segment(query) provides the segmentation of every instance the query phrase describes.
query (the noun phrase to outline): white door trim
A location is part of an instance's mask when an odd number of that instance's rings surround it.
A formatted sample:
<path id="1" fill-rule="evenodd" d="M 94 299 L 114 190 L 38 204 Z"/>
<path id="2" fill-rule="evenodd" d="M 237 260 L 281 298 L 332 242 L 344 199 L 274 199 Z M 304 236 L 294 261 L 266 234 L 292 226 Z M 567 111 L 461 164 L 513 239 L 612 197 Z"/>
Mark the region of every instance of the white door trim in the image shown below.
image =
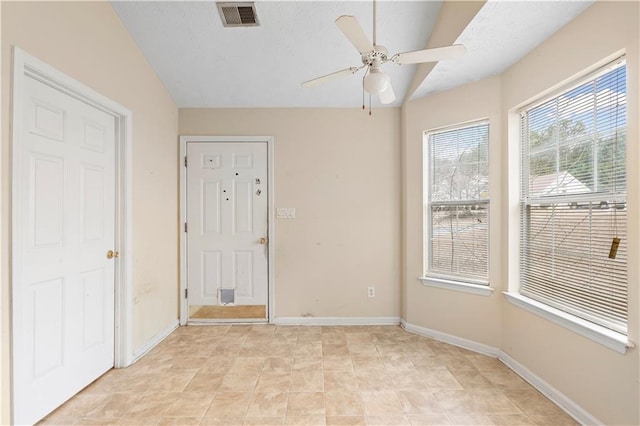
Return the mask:
<path id="1" fill-rule="evenodd" d="M 12 148 L 11 185 L 12 189 L 11 204 L 11 285 L 13 289 L 15 276 L 20 260 L 20 254 L 17 249 L 19 230 L 22 225 L 17 211 L 19 203 L 18 196 L 20 192 L 17 167 L 23 115 L 22 103 L 25 87 L 25 77 L 29 76 L 61 92 L 112 115 L 116 124 L 115 146 L 116 154 L 116 180 L 115 249 L 120 252 L 119 260 L 115 265 L 115 341 L 114 366 L 118 368 L 129 366 L 133 359 L 132 338 L 132 228 L 132 191 L 131 187 L 132 133 L 132 112 L 118 104 L 19 48 L 14 45 L 13 52 L 12 110 Z M 12 309 L 12 319 L 14 325 L 17 321 L 16 310 Z M 16 303 L 15 292 L 11 302 L 12 306 Z M 12 325 L 12 336 L 15 331 Z"/>
<path id="2" fill-rule="evenodd" d="M 274 323 L 274 288 L 275 284 L 274 275 L 274 252 L 275 248 L 274 215 L 275 209 L 274 198 L 274 138 L 270 136 L 180 136 L 180 211 L 179 215 L 180 249 L 180 325 L 186 325 L 188 320 L 188 302 L 185 296 L 187 280 L 187 244 L 184 226 L 187 219 L 186 206 L 187 183 L 185 161 L 187 153 L 187 143 L 191 142 L 200 143 L 231 142 L 267 142 L 268 192 L 268 231 L 267 235 L 268 253 L 268 323 Z"/>

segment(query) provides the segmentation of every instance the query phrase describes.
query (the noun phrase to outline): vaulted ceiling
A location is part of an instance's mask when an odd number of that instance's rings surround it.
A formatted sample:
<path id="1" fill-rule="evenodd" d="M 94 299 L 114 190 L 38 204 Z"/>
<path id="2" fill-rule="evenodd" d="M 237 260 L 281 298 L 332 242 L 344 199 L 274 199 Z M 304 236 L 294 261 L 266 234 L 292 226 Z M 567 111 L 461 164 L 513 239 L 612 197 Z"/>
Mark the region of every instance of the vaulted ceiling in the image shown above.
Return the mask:
<path id="1" fill-rule="evenodd" d="M 283 1 L 257 0 L 254 5 L 260 25 L 252 27 L 224 27 L 215 1 L 180 1 L 172 2 L 138 1 L 112 2 L 113 7 L 173 97 L 179 107 L 358 107 L 363 103 L 362 78 L 364 71 L 311 88 L 301 88 L 301 82 L 335 71 L 361 64 L 360 55 L 335 25 L 335 19 L 341 15 L 353 15 L 358 19 L 368 36 L 372 37 L 373 14 L 371 1 Z M 390 76 L 397 99 L 392 105 L 398 106 L 411 97 L 420 97 L 500 73 L 525 55 L 589 6 L 593 1 L 502 1 L 498 0 L 463 2 L 380 0 L 377 4 L 377 43 L 386 47 L 391 54 L 455 43 L 465 44 L 468 53 L 462 58 L 431 64 L 399 66 L 393 63 L 386 63 L 383 69 Z"/>

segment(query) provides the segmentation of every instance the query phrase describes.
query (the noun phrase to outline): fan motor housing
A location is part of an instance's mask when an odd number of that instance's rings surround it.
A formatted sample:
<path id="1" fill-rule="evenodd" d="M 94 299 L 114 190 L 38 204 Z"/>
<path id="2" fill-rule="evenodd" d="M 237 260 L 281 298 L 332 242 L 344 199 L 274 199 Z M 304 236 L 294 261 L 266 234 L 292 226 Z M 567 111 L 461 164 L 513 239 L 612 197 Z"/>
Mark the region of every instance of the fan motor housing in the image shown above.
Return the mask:
<path id="1" fill-rule="evenodd" d="M 374 50 L 368 53 L 362 54 L 361 58 L 364 65 L 371 65 L 376 59 L 380 63 L 385 63 L 388 59 L 388 53 L 387 49 L 383 46 L 378 45 L 374 45 Z"/>

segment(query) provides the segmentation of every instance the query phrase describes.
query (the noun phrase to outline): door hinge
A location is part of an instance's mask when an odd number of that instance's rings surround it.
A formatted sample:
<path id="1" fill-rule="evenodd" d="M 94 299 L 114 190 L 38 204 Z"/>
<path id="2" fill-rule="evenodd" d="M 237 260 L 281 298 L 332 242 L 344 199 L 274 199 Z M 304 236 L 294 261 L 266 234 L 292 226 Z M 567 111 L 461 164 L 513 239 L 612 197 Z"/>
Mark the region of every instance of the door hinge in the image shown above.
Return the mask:
<path id="1" fill-rule="evenodd" d="M 187 228 L 188 230 L 187 223 L 188 222 L 185 222 L 184 225 L 184 232 L 187 233 Z"/>
<path id="2" fill-rule="evenodd" d="M 188 162 L 187 157 L 186 155 L 184 158 L 184 167 L 187 167 Z"/>
<path id="3" fill-rule="evenodd" d="M 189 289 L 185 288 L 185 296 L 184 296 L 186 300 L 188 297 L 188 290 Z"/>

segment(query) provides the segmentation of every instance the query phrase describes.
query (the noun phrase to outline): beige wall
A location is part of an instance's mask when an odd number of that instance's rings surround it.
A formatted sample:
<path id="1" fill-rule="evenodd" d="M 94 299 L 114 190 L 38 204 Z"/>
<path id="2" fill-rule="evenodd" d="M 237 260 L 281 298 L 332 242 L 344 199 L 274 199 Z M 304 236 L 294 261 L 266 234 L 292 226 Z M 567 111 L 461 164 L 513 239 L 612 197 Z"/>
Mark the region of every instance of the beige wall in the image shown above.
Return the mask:
<path id="1" fill-rule="evenodd" d="M 180 135 L 254 135 L 275 136 L 275 207 L 296 207 L 297 219 L 275 219 L 275 318 L 308 316 L 325 317 L 379 317 L 400 316 L 400 113 L 398 108 L 377 108 L 371 117 L 360 109 L 180 109 Z M 367 286 L 376 286 L 376 298 L 367 298 Z"/>
<path id="2" fill-rule="evenodd" d="M 403 211 L 406 229 L 404 243 L 406 265 L 404 287 L 406 294 L 405 320 L 411 324 L 451 334 L 495 347 L 500 347 L 501 303 L 502 298 L 501 265 L 501 218 L 500 143 L 501 113 L 499 76 L 449 91 L 408 102 L 404 109 L 405 128 L 403 170 L 406 198 Z M 423 274 L 423 225 L 422 221 L 423 203 L 423 137 L 424 131 L 476 120 L 489 120 L 490 176 L 490 225 L 489 280 L 495 291 L 490 297 L 425 286 L 417 279 Z"/>
<path id="3" fill-rule="evenodd" d="M 2 188 L 1 257 L 2 284 L 1 329 L 1 371 L 2 411 L 0 422 L 9 424 L 10 330 L 9 240 L 10 184 L 10 98 L 11 46 L 15 45 L 133 111 L 133 228 L 134 262 L 133 349 L 139 347 L 177 318 L 177 262 L 178 246 L 177 191 L 178 185 L 177 108 L 160 81 L 137 47 L 108 2 L 43 2 L 2 2 L 2 105 L 1 184 Z"/>
<path id="4" fill-rule="evenodd" d="M 422 99 L 408 102 L 403 109 L 404 133 L 402 152 L 404 165 L 402 172 L 405 195 L 403 206 L 404 291 L 406 295 L 405 319 L 412 324 L 448 333 L 499 348 L 606 424 L 636 424 L 640 423 L 639 402 L 640 357 L 637 348 L 622 355 L 508 303 L 501 293 L 517 284 L 517 278 L 509 276 L 517 265 L 518 197 L 517 178 L 517 133 L 514 141 L 508 122 L 512 119 L 511 110 L 543 92 L 573 77 L 619 51 L 626 49 L 628 80 L 628 141 L 629 271 L 629 339 L 637 343 L 639 337 L 640 293 L 637 284 L 640 280 L 640 181 L 639 106 L 639 2 L 598 2 L 501 75 Z M 482 117 L 490 118 L 491 164 L 491 215 L 490 282 L 495 291 L 491 297 L 485 297 L 423 287 L 417 279 L 422 270 L 422 172 L 421 149 L 423 131 L 435 127 L 454 124 Z"/>
<path id="5" fill-rule="evenodd" d="M 628 181 L 628 215 L 629 339 L 637 343 L 639 336 L 640 293 L 637 284 L 640 280 L 640 169 L 639 111 L 638 104 L 640 91 L 639 56 L 639 2 L 598 2 L 503 74 L 502 96 L 503 112 L 522 104 L 538 94 L 580 73 L 623 49 L 627 51 L 627 93 L 628 137 L 627 141 Z M 614 352 L 514 306 L 506 304 L 503 327 L 503 350 L 607 424 L 639 424 L 639 403 L 640 399 L 639 380 L 640 357 L 637 349 L 631 350 L 624 356 Z M 517 262 L 517 252 L 504 250 L 503 277 L 507 280 L 507 266 L 512 270 Z M 505 138 L 502 145 L 510 149 L 505 154 L 512 158 L 518 143 Z M 505 206 L 510 216 L 517 211 L 517 199 L 511 198 Z M 506 167 L 503 176 L 508 179 Z"/>

